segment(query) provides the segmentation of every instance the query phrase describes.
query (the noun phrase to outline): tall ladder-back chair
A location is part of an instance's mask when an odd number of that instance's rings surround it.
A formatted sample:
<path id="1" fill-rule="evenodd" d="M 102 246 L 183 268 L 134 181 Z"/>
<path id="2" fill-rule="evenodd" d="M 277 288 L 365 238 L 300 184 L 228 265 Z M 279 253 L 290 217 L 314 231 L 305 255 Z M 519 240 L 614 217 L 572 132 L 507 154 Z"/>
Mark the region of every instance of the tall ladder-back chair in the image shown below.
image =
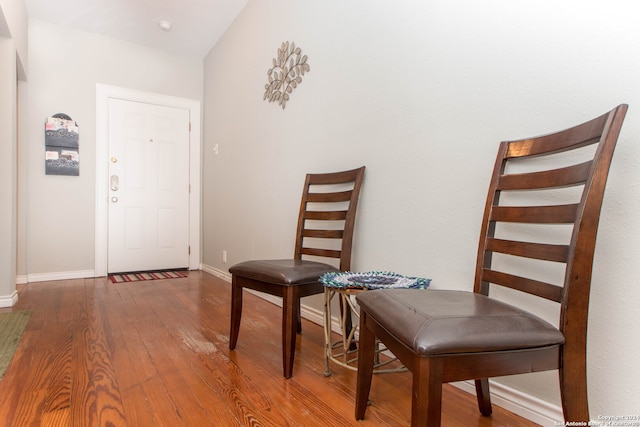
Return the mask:
<path id="1" fill-rule="evenodd" d="M 455 381 L 474 380 L 480 412 L 487 417 L 492 411 L 487 378 L 558 369 L 564 418 L 568 422 L 589 422 L 586 370 L 586 343 L 589 296 L 596 236 L 604 190 L 613 153 L 627 108 L 622 104 L 608 113 L 578 126 L 544 136 L 501 143 L 491 179 L 481 227 L 473 292 L 449 290 L 386 290 L 361 293 L 356 297 L 361 310 L 360 343 L 357 378 L 356 419 L 364 419 L 370 392 L 376 336 L 401 360 L 413 374 L 411 426 L 439 426 L 441 418 L 442 384 Z M 529 294 L 521 299 L 528 301 L 533 296 L 559 303 L 560 313 L 557 327 L 524 310 L 496 300 L 494 284 Z"/>
<path id="2" fill-rule="evenodd" d="M 237 342 L 242 312 L 242 302 L 243 288 L 251 289 L 282 297 L 282 335 L 283 373 L 285 378 L 291 378 L 295 353 L 296 333 L 301 331 L 300 299 L 306 296 L 323 293 L 323 285 L 318 280 L 323 273 L 331 271 L 350 271 L 353 234 L 358 200 L 365 170 L 364 166 L 357 169 L 333 173 L 307 174 L 301 201 L 293 259 L 263 260 L 246 261 L 233 266 L 228 270 L 232 275 L 232 291 L 230 335 L 229 348 L 234 351 Z M 324 258 L 339 259 L 338 267 L 318 260 Z"/>

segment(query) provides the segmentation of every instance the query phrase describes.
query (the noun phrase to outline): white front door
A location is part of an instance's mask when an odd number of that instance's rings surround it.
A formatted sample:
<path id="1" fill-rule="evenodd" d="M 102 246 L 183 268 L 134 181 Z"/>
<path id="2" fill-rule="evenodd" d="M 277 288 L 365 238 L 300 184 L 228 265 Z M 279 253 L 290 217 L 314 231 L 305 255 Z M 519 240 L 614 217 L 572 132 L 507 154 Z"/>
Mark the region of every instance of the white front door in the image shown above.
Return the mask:
<path id="1" fill-rule="evenodd" d="M 108 181 L 108 251 L 107 268 L 109 273 L 181 268 L 189 267 L 189 109 L 184 109 L 109 98 L 108 148 L 109 152 Z"/>

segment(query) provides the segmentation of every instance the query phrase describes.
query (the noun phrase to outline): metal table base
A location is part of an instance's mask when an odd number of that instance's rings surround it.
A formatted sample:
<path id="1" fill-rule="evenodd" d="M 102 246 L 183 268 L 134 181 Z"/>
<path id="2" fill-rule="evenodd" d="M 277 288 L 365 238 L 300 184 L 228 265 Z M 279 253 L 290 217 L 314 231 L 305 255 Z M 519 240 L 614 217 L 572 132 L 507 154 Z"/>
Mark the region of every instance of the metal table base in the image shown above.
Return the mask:
<path id="1" fill-rule="evenodd" d="M 351 370 L 357 370 L 358 348 L 359 313 L 355 298 L 358 293 L 367 291 L 363 289 L 341 289 L 325 287 L 324 292 L 324 302 L 325 364 L 325 376 L 331 376 L 330 361 Z M 398 359 L 389 352 L 385 354 L 386 348 L 377 340 L 374 365 L 374 373 L 392 373 L 408 371 L 406 367 L 401 364 Z M 342 313 L 339 318 L 339 324 L 342 337 L 338 340 L 332 340 L 332 329 L 331 302 L 337 294 Z"/>

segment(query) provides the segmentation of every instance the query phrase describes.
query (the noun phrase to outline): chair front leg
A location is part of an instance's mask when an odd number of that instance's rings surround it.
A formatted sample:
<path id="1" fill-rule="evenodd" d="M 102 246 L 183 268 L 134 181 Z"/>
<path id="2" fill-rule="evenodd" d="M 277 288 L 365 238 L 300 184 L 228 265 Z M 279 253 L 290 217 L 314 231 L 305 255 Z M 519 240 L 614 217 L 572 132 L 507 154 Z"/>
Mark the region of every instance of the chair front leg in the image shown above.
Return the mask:
<path id="1" fill-rule="evenodd" d="M 290 286 L 285 289 L 283 295 L 282 340 L 283 362 L 283 374 L 285 378 L 289 379 L 292 375 L 295 352 L 296 338 L 299 322 L 298 318 L 300 310 L 299 309 L 300 299 L 295 291 L 294 287 Z"/>
<path id="2" fill-rule="evenodd" d="M 368 402 L 373 373 L 375 353 L 375 334 L 366 326 L 367 318 L 367 313 L 361 310 L 360 317 L 358 361 L 355 416 L 356 420 L 363 420 L 364 418 Z"/>
<path id="3" fill-rule="evenodd" d="M 237 343 L 242 312 L 243 294 L 243 288 L 237 284 L 237 278 L 234 274 L 232 277 L 231 304 L 230 336 L 229 341 L 229 349 L 234 350 Z"/>
<path id="4" fill-rule="evenodd" d="M 412 406 L 411 427 L 439 427 L 441 423 L 442 390 L 443 370 L 443 365 L 442 360 L 435 358 L 413 356 L 417 359 L 414 363 L 412 393 Z"/>

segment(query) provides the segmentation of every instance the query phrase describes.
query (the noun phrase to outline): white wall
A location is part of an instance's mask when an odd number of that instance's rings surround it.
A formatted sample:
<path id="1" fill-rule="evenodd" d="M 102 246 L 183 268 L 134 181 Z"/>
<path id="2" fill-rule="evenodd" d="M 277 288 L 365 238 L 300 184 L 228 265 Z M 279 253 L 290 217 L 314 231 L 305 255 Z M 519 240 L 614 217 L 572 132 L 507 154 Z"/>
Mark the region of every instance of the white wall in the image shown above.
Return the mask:
<path id="1" fill-rule="evenodd" d="M 23 94 L 18 89 L 18 79 L 23 79 L 26 67 L 27 43 L 26 29 L 27 25 L 26 10 L 22 0 L 0 0 L 0 149 L 2 154 L 0 158 L 0 198 L 2 202 L 0 208 L 0 307 L 12 306 L 17 301 L 16 282 L 16 270 L 17 214 L 17 192 L 18 180 L 17 163 L 18 141 L 18 98 Z"/>
<path id="2" fill-rule="evenodd" d="M 12 306 L 16 300 L 16 256 L 15 252 L 16 236 L 16 196 L 17 174 L 16 157 L 17 153 L 16 118 L 17 85 L 16 68 L 16 52 L 12 38 L 0 37 L 0 149 L 2 153 L 0 157 L 0 198 L 3 202 L 0 206 L 0 307 Z"/>
<path id="3" fill-rule="evenodd" d="M 96 83 L 197 100 L 202 100 L 202 60 L 198 58 L 172 55 L 125 42 L 32 20 L 29 27 L 30 66 L 28 90 L 28 113 L 25 119 L 26 136 L 20 141 L 27 145 L 26 152 L 27 158 L 22 166 L 28 170 L 28 178 L 26 210 L 22 214 L 27 222 L 26 255 L 26 272 L 17 272 L 32 278 L 42 275 L 49 277 L 53 273 L 94 271 L 95 190 Z M 72 117 L 79 126 L 80 177 L 44 175 L 44 122 L 46 117 L 57 113 L 65 113 Z"/>
<path id="4" fill-rule="evenodd" d="M 28 63 L 27 59 L 28 55 L 28 20 L 26 7 L 23 0 L 0 0 L 0 36 L 4 36 L 3 26 L 9 34 L 9 37 L 13 40 L 16 57 L 16 64 L 18 76 L 20 80 L 25 80 L 28 67 Z"/>
<path id="5" fill-rule="evenodd" d="M 433 278 L 433 288 L 471 289 L 480 220 L 488 181 L 498 142 L 558 130 L 599 115 L 623 102 L 631 104 L 612 167 L 604 203 L 594 269 L 589 338 L 589 380 L 591 415 L 640 414 L 640 371 L 634 357 L 640 352 L 638 307 L 640 287 L 635 286 L 640 268 L 640 201 L 635 191 L 640 184 L 637 165 L 640 161 L 640 57 L 636 54 L 640 38 L 634 2 L 620 0 L 608 2 L 571 0 L 530 2 L 450 0 L 388 2 L 383 0 L 300 2 L 292 0 L 252 1 L 205 59 L 204 212 L 204 265 L 224 271 L 234 263 L 249 259 L 292 256 L 299 198 L 305 173 L 367 166 L 356 230 L 353 265 L 354 270 L 387 270 Z M 294 41 L 308 57 L 311 70 L 293 93 L 285 110 L 262 100 L 268 70 L 281 42 Z M 509 387 L 558 406 L 557 376 L 552 372 L 498 380 Z M 558 312 L 544 303 L 531 308 L 555 323 Z M 307 304 L 320 309 L 320 297 L 307 299 Z M 228 250 L 228 264 L 221 263 L 222 250 Z"/>

